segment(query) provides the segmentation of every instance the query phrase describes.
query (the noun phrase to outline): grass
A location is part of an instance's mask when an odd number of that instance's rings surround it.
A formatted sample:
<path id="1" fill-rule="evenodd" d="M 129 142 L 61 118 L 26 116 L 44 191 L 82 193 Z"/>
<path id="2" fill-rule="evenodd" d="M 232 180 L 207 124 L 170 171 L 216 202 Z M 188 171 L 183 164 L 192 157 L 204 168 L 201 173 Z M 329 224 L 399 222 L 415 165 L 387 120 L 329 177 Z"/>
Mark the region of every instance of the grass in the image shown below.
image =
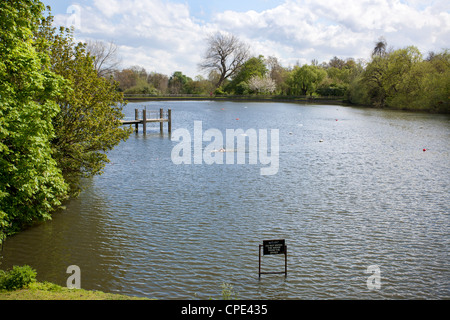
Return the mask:
<path id="1" fill-rule="evenodd" d="M 90 291 L 82 289 L 69 289 L 65 287 L 62 287 L 52 283 L 46 282 L 33 282 L 27 287 L 22 289 L 11 291 L 5 291 L 7 290 L 0 291 L 0 300 L 149 300 L 145 298 L 133 297 L 125 295 L 106 293 L 99 291 Z"/>

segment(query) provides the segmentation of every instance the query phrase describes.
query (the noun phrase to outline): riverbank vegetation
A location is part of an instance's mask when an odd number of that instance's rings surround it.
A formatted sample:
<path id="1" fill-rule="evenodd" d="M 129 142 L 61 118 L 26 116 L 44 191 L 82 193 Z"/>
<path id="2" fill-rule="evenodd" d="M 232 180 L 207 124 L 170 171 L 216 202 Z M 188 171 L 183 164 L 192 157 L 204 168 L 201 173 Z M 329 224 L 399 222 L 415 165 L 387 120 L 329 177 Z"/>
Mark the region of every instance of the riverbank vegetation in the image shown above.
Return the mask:
<path id="1" fill-rule="evenodd" d="M 0 300 L 146 300 L 145 298 L 133 297 L 124 295 L 107 293 L 99 291 L 91 291 L 80 289 L 70 289 L 48 282 L 39 282 L 36 280 L 37 272 L 29 266 L 24 266 L 15 266 L 12 270 L 6 271 L 0 270 Z"/>
<path id="2" fill-rule="evenodd" d="M 37 282 L 37 271 L 27 265 L 22 266 L 15 266 L 10 270 L 6 271 L 0 270 L 0 300 L 150 300 L 147 298 L 109 293 L 105 293 L 101 291 L 70 288 L 60 286 L 50 282 Z M 221 286 L 221 296 L 217 299 L 228 300 L 233 300 L 239 298 L 231 284 L 223 282 Z M 213 300 L 213 297 L 208 298 Z"/>
<path id="3" fill-rule="evenodd" d="M 208 79 L 198 75 L 195 79 L 187 77 L 180 71 L 175 72 L 170 76 L 155 72 L 148 73 L 143 67 L 137 66 L 111 72 L 108 75 L 119 82 L 119 90 L 125 93 L 127 97 L 146 96 L 156 98 L 160 97 L 217 98 L 239 99 L 239 95 L 245 97 L 252 95 L 254 99 L 292 99 L 299 96 L 314 98 L 336 97 L 349 103 L 368 107 L 423 111 L 441 113 L 450 113 L 449 99 L 450 93 L 450 53 L 447 48 L 439 52 L 429 52 L 426 57 L 414 46 L 398 49 L 388 48 L 385 40 L 381 38 L 374 43 L 374 49 L 368 60 L 348 58 L 342 59 L 335 56 L 329 61 L 320 63 L 315 59 L 308 64 L 283 67 L 276 57 L 250 56 L 248 47 L 235 36 L 227 36 L 219 33 L 210 37 L 203 62 L 199 65 L 200 69 L 209 73 Z"/>
<path id="4" fill-rule="evenodd" d="M 38 0 L 20 0 L 16 1 L 1 1 L 0 6 L 0 189 L 0 244 L 8 236 L 35 222 L 50 219 L 53 212 L 62 206 L 65 200 L 79 192 L 78 180 L 82 177 L 99 174 L 107 161 L 106 151 L 110 150 L 122 140 L 127 138 L 130 132 L 121 128 L 119 119 L 123 117 L 121 110 L 124 96 L 117 89 L 117 84 L 110 79 L 99 77 L 93 63 L 93 59 L 86 50 L 86 45 L 74 42 L 71 30 L 63 28 L 57 30 L 51 26 L 52 19 L 51 14 L 44 18 L 45 6 Z"/>

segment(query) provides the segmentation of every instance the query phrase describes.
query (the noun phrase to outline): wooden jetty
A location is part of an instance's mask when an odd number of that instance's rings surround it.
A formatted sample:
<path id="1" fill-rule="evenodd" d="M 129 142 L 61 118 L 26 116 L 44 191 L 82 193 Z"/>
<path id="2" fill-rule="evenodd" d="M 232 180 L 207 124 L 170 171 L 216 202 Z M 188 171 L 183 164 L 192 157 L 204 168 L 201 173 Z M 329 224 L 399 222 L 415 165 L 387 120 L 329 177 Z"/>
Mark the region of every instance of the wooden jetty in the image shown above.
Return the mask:
<path id="1" fill-rule="evenodd" d="M 142 118 L 140 118 L 139 111 L 138 109 L 135 109 L 135 120 L 121 120 L 123 125 L 135 125 L 136 132 L 138 132 L 138 128 L 139 124 L 143 124 L 143 133 L 146 134 L 146 123 L 160 123 L 160 129 L 161 135 L 163 132 L 163 126 L 166 121 L 168 124 L 168 132 L 171 133 L 172 129 L 171 108 L 166 113 L 162 108 L 158 111 L 151 111 L 145 110 L 147 109 L 142 110 Z"/>

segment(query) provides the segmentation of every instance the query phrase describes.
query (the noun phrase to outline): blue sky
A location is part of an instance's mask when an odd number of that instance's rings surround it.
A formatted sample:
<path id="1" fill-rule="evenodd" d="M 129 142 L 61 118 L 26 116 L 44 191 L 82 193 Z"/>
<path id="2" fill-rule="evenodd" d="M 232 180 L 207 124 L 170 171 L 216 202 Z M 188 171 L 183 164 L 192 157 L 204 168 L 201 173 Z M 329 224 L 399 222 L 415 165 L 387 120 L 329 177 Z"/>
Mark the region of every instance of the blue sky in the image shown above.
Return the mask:
<path id="1" fill-rule="evenodd" d="M 77 41 L 94 40 L 113 41 L 118 45 L 123 68 L 135 65 L 143 66 L 148 72 L 159 72 L 169 75 L 178 70 L 193 78 L 201 73 L 197 67 L 205 48 L 205 39 L 207 35 L 218 31 L 232 33 L 249 44 L 254 55 L 274 56 L 286 67 L 310 62 L 316 58 L 319 62 L 328 61 L 335 56 L 341 58 L 368 59 L 375 42 L 382 35 L 393 49 L 414 45 L 425 55 L 430 51 L 439 51 L 448 47 L 450 36 L 450 2 L 446 0 L 333 0 L 226 0 L 75 0 L 42 0 L 46 5 L 50 5 L 57 25 L 75 24 Z"/>
<path id="2" fill-rule="evenodd" d="M 251 10 L 262 11 L 275 7 L 283 3 L 283 0 L 226 0 L 228 1 L 220 0 L 197 0 L 193 1 L 179 0 L 172 0 L 173 3 L 187 4 L 189 6 L 192 15 L 198 18 L 207 20 L 214 13 L 230 10 L 243 12 Z M 43 0 L 44 3 L 51 6 L 55 13 L 64 13 L 69 6 L 73 4 L 86 5 L 92 5 L 93 1 L 91 0 L 80 0 L 76 1 L 68 0 Z"/>

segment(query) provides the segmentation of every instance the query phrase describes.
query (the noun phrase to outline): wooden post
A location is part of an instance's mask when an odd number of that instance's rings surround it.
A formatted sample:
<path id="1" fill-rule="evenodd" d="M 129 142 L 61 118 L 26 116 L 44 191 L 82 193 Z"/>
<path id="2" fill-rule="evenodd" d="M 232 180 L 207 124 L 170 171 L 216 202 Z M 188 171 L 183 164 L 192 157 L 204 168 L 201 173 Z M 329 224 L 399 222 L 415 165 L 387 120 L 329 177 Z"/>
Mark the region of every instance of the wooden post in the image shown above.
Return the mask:
<path id="1" fill-rule="evenodd" d="M 258 275 L 259 273 L 259 278 L 261 278 L 261 251 L 262 245 L 259 245 L 259 268 Z"/>
<path id="2" fill-rule="evenodd" d="M 171 133 L 172 129 L 172 124 L 171 109 L 168 109 L 168 130 L 169 134 Z"/>
<path id="3" fill-rule="evenodd" d="M 284 248 L 285 254 L 285 277 L 287 277 L 287 247 L 285 244 Z"/>
<path id="4" fill-rule="evenodd" d="M 138 109 L 135 109 L 135 120 L 139 120 L 139 113 Z M 135 130 L 137 134 L 138 131 L 138 123 L 135 124 Z"/>
<path id="5" fill-rule="evenodd" d="M 147 119 L 146 115 L 146 111 L 144 108 L 143 113 L 143 121 L 142 119 L 143 127 L 143 134 L 146 135 L 146 123 Z"/>
<path id="6" fill-rule="evenodd" d="M 164 112 L 162 108 L 160 110 L 160 133 L 163 134 L 163 124 L 162 120 L 164 117 Z"/>

